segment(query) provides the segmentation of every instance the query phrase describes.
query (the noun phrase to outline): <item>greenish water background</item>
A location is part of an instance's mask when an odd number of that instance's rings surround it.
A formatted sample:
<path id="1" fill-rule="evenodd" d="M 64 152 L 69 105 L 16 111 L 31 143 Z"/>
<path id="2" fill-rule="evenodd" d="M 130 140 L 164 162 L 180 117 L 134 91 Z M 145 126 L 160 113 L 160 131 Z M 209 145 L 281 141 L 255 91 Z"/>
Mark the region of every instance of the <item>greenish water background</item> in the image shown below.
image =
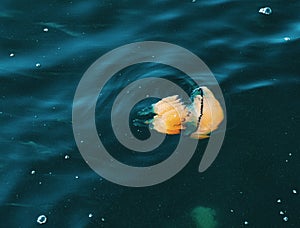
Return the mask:
<path id="1" fill-rule="evenodd" d="M 47 216 L 45 227 L 187 227 L 192 226 L 190 211 L 197 206 L 213 207 L 220 227 L 244 227 L 244 221 L 250 222 L 246 227 L 300 227 L 299 198 L 300 185 L 299 170 L 299 127 L 300 19 L 299 13 L 300 5 L 298 1 L 236 1 L 232 0 L 196 1 L 101 1 L 38 1 L 2 0 L 0 8 L 0 100 L 0 227 L 34 227 L 38 216 L 42 214 Z M 224 94 L 227 107 L 228 127 L 223 146 L 215 162 L 205 173 L 198 173 L 197 169 L 206 141 L 200 141 L 196 152 L 190 163 L 175 177 L 159 185 L 138 189 L 119 186 L 106 181 L 94 173 L 83 160 L 75 144 L 72 132 L 71 118 L 72 102 L 76 87 L 85 70 L 99 57 L 110 50 L 124 44 L 147 40 L 155 40 L 173 43 L 188 49 L 200 57 L 211 69 L 218 81 Z M 133 78 L 149 76 L 172 77 L 182 87 L 186 86 L 185 81 L 174 76 L 173 71 L 160 68 L 140 67 L 127 70 L 123 80 L 116 80 L 101 98 L 110 103 L 116 92 L 121 89 Z M 158 154 L 150 158 L 141 157 L 139 161 L 146 164 L 150 161 L 164 157 L 165 151 L 163 147 Z M 268 16 L 259 14 L 258 9 L 268 4 L 274 12 Z M 108 120 L 106 109 L 96 114 L 99 122 Z M 118 151 L 113 136 L 105 138 L 113 150 Z M 130 163 L 133 156 L 121 154 L 122 159 Z M 177 137 L 171 137 L 167 146 L 171 148 Z M 282 221 L 284 216 L 290 219 L 286 222 Z M 286 215 L 280 215 L 279 211 L 284 211 Z M 283 39 L 290 36 L 289 42 Z"/>

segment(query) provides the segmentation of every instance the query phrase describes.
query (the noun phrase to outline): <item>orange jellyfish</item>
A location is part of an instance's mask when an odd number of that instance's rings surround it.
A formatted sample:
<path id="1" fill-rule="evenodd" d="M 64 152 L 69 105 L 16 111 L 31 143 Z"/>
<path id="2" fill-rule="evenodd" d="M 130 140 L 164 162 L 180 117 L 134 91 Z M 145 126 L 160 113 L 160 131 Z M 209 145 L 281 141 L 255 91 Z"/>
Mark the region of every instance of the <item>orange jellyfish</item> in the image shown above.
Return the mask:
<path id="1" fill-rule="evenodd" d="M 144 121 L 144 124 L 149 124 L 150 128 L 162 133 L 173 135 L 174 134 L 180 134 L 182 130 L 184 134 L 196 139 L 200 139 L 207 138 L 212 131 L 216 130 L 224 118 L 223 110 L 220 104 L 211 91 L 206 87 L 199 87 L 194 90 L 191 95 L 191 99 L 192 103 L 187 105 L 176 95 L 167 97 L 152 105 L 150 109 L 144 109 L 138 113 L 140 116 L 154 114 L 153 118 Z M 141 120 L 135 120 L 136 123 Z"/>

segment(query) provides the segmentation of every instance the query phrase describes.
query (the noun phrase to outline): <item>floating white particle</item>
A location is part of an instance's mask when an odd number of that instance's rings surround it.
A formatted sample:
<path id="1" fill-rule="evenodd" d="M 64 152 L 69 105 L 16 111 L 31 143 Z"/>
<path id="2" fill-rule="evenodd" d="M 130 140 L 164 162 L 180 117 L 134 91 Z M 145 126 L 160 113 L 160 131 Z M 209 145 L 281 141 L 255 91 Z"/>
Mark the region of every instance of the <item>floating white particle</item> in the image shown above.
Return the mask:
<path id="1" fill-rule="evenodd" d="M 102 216 L 101 221 L 104 222 L 105 220 L 104 216 L 103 218 Z"/>
<path id="2" fill-rule="evenodd" d="M 196 0 L 192 0 L 192 3 L 196 2 Z"/>
<path id="3" fill-rule="evenodd" d="M 40 63 L 36 63 L 35 65 L 36 67 L 40 67 L 42 65 Z"/>
<path id="4" fill-rule="evenodd" d="M 80 143 L 83 143 L 85 141 L 81 140 Z"/>
<path id="5" fill-rule="evenodd" d="M 272 13 L 272 9 L 269 7 L 264 7 L 259 9 L 259 13 L 266 15 L 270 15 Z"/>
<path id="6" fill-rule="evenodd" d="M 279 199 L 278 198 L 277 203 L 281 203 L 281 199 Z"/>
<path id="7" fill-rule="evenodd" d="M 37 219 L 37 223 L 41 224 L 45 224 L 47 221 L 47 217 L 44 215 L 40 215 Z"/>
<path id="8" fill-rule="evenodd" d="M 247 225 L 249 224 L 248 221 L 244 221 L 244 224 Z"/>
<path id="9" fill-rule="evenodd" d="M 64 155 L 66 156 L 63 158 L 68 159 L 71 157 L 69 155 Z"/>
<path id="10" fill-rule="evenodd" d="M 229 211 L 232 213 L 235 211 L 232 209 Z"/>
<path id="11" fill-rule="evenodd" d="M 280 211 L 279 214 L 282 215 L 285 213 L 282 211 Z"/>
<path id="12" fill-rule="evenodd" d="M 288 217 L 286 215 L 284 218 L 283 216 L 283 221 L 287 222 L 288 221 Z"/>
<path id="13" fill-rule="evenodd" d="M 36 173 L 35 169 L 34 171 L 33 169 L 31 172 L 32 175 Z"/>
<path id="14" fill-rule="evenodd" d="M 289 37 L 284 37 L 285 42 L 286 41 L 290 41 L 292 39 Z"/>
<path id="15" fill-rule="evenodd" d="M 88 216 L 90 218 L 94 215 L 90 213 Z"/>
<path id="16" fill-rule="evenodd" d="M 80 178 L 78 177 L 80 176 L 75 176 L 76 179 Z"/>
<path id="17" fill-rule="evenodd" d="M 39 184 L 40 185 L 43 183 L 40 181 Z"/>
<path id="18" fill-rule="evenodd" d="M 43 30 L 44 32 L 48 32 L 49 31 L 48 28 L 44 28 Z"/>
<path id="19" fill-rule="evenodd" d="M 287 154 L 290 156 L 292 156 L 292 153 Z"/>
<path id="20" fill-rule="evenodd" d="M 9 53 L 11 54 L 8 56 L 13 57 L 16 55 L 14 53 Z"/>
<path id="21" fill-rule="evenodd" d="M 294 189 L 292 190 L 293 194 L 297 194 L 297 190 Z"/>

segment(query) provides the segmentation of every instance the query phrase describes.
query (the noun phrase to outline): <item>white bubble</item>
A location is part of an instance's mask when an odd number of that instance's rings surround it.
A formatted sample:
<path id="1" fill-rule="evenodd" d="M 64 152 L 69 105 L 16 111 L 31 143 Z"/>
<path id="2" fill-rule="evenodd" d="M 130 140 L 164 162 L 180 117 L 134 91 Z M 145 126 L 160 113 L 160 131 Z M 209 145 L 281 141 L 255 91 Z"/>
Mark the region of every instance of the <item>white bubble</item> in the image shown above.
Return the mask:
<path id="1" fill-rule="evenodd" d="M 259 9 L 259 13 L 266 15 L 270 15 L 272 13 L 272 9 L 269 7 L 264 7 Z"/>
<path id="2" fill-rule="evenodd" d="M 288 221 L 288 217 L 286 215 L 283 219 L 283 221 L 287 222 Z"/>
<path id="3" fill-rule="evenodd" d="M 247 225 L 249 224 L 248 221 L 244 221 L 244 224 Z"/>
<path id="4" fill-rule="evenodd" d="M 192 0 L 192 3 L 195 3 L 196 1 L 197 0 Z"/>
<path id="5" fill-rule="evenodd" d="M 36 63 L 35 65 L 36 67 L 40 67 L 42 65 L 40 63 Z"/>
<path id="6" fill-rule="evenodd" d="M 294 189 L 292 190 L 293 194 L 297 194 L 297 190 Z"/>
<path id="7" fill-rule="evenodd" d="M 16 55 L 14 53 L 9 53 L 11 54 L 8 56 L 13 57 Z"/>
<path id="8" fill-rule="evenodd" d="M 40 215 L 37 219 L 37 223 L 41 224 L 45 224 L 47 221 L 47 217 L 44 215 Z"/>
<path id="9" fill-rule="evenodd" d="M 282 211 L 280 211 L 279 214 L 282 215 L 285 213 Z"/>
<path id="10" fill-rule="evenodd" d="M 43 30 L 44 32 L 48 32 L 49 31 L 48 28 L 44 28 Z"/>
<path id="11" fill-rule="evenodd" d="M 32 175 L 36 173 L 35 169 L 34 171 L 33 169 L 31 172 Z"/>
<path id="12" fill-rule="evenodd" d="M 286 41 L 290 41 L 292 39 L 289 37 L 284 37 L 285 42 Z"/>
<path id="13" fill-rule="evenodd" d="M 103 223 L 105 220 L 105 218 L 102 217 L 101 220 Z"/>
<path id="14" fill-rule="evenodd" d="M 75 176 L 76 179 L 80 178 L 78 177 L 80 176 Z"/>
<path id="15" fill-rule="evenodd" d="M 94 215 L 90 213 L 88 216 L 90 218 Z"/>
<path id="16" fill-rule="evenodd" d="M 277 203 L 281 203 L 281 199 L 279 199 L 278 198 Z"/>
<path id="17" fill-rule="evenodd" d="M 68 159 L 71 157 L 69 155 L 64 155 L 66 156 L 63 158 Z"/>

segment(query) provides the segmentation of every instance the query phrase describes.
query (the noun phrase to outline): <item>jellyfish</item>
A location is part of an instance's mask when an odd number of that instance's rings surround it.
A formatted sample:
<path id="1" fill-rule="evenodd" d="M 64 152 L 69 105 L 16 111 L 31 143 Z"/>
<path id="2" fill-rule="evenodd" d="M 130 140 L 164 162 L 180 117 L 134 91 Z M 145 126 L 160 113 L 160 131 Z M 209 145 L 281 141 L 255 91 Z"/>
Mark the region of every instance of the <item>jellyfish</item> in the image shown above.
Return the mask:
<path id="1" fill-rule="evenodd" d="M 138 112 L 138 118 L 134 120 L 134 124 L 137 125 L 144 124 L 149 125 L 150 129 L 156 130 L 158 132 L 171 135 L 182 133 L 196 139 L 208 138 L 211 132 L 217 129 L 224 118 L 223 110 L 219 102 L 208 88 L 203 86 L 195 89 L 191 94 L 191 104 L 185 104 L 178 95 L 166 97 L 146 108 Z M 149 114 L 153 114 L 150 119 L 144 120 L 141 119 L 142 116 L 149 116 Z"/>
<path id="2" fill-rule="evenodd" d="M 211 208 L 199 206 L 192 210 L 190 214 L 194 223 L 197 228 L 216 228 L 218 224 L 218 223 L 215 218 L 216 214 L 215 210 Z"/>

